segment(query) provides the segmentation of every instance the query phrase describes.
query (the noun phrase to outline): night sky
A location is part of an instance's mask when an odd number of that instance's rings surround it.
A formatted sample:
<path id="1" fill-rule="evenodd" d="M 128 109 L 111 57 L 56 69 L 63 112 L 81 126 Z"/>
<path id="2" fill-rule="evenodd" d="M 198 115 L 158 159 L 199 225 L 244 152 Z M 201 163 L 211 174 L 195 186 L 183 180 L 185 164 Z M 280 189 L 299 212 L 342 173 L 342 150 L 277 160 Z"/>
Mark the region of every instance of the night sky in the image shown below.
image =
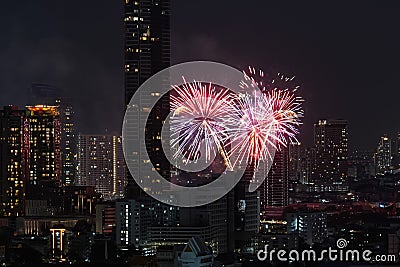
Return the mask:
<path id="1" fill-rule="evenodd" d="M 379 136 L 385 133 L 395 135 L 400 129 L 399 108 L 400 90 L 398 79 L 400 70 L 400 3 L 395 1 L 334 1 L 327 3 L 297 1 L 293 4 L 286 1 L 248 1 L 208 0 L 196 1 L 172 0 L 171 33 L 173 63 L 195 60 L 210 60 L 225 63 L 241 69 L 251 65 L 269 72 L 280 72 L 295 76 L 301 87 L 300 92 L 305 99 L 305 122 L 301 129 L 301 141 L 311 145 L 313 122 L 320 118 L 340 118 L 349 120 L 350 148 L 372 149 L 376 146 Z M 120 132 L 123 113 L 123 1 L 49 0 L 4 1 L 0 13 L 0 105 L 16 104 L 23 107 L 27 100 L 27 90 L 33 82 L 48 83 L 63 89 L 64 95 L 73 97 L 79 131 L 86 133 Z"/>

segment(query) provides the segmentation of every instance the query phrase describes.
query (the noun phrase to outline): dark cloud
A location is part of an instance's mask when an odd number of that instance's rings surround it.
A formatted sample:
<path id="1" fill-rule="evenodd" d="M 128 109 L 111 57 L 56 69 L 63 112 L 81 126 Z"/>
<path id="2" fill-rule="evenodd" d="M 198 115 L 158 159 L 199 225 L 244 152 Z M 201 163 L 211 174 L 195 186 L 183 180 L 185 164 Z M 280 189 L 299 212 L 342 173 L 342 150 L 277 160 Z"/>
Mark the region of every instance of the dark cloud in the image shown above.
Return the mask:
<path id="1" fill-rule="evenodd" d="M 327 117 L 349 119 L 351 146 L 372 149 L 377 142 L 379 135 L 386 133 L 395 134 L 400 128 L 397 109 L 400 92 L 398 88 L 398 74 L 400 70 L 400 37 L 397 30 L 400 24 L 399 5 L 396 1 L 337 1 L 329 3 L 317 1 L 286 2 L 276 1 L 220 1 L 210 0 L 196 1 L 172 0 L 171 34 L 173 63 L 191 60 L 210 60 L 222 62 L 241 69 L 252 65 L 270 72 L 283 72 L 289 75 L 295 75 L 301 86 L 301 92 L 306 100 L 305 105 L 306 114 L 305 123 L 302 127 L 302 140 L 309 144 L 312 140 L 312 125 L 317 119 Z M 106 129 L 119 132 L 122 121 L 123 102 L 123 1 L 47 0 L 30 1 L 26 0 L 3 3 L 0 14 L 0 105 L 9 104 L 25 105 L 26 101 L 26 90 L 32 82 L 50 83 L 62 89 L 66 94 L 72 96 L 79 122 L 79 131 L 94 133 L 102 132 Z"/>
<path id="2" fill-rule="evenodd" d="M 190 60 L 190 57 L 197 59 L 195 60 L 204 59 L 213 59 L 218 58 L 221 54 L 222 50 L 218 43 L 218 39 L 204 34 L 194 35 L 190 36 L 186 35 L 182 35 L 177 32 L 174 36 L 174 40 L 172 46 L 172 54 L 174 58 L 178 59 L 182 59 L 186 61 Z"/>
<path id="3" fill-rule="evenodd" d="M 399 3 L 394 1 L 381 2 L 375 1 L 337 1 L 329 3 L 317 1 L 228 1 L 219 1 L 205 0 L 196 2 L 173 1 L 173 35 L 186 37 L 172 39 L 179 42 L 183 40 L 195 40 L 196 36 L 206 36 L 211 40 L 216 40 L 217 45 L 206 59 L 222 61 L 238 68 L 246 68 L 249 64 L 271 72 L 281 72 L 296 76 L 301 86 L 300 92 L 306 100 L 305 105 L 306 116 L 302 128 L 301 138 L 307 145 L 312 142 L 313 123 L 320 118 L 341 118 L 349 120 L 350 142 L 351 148 L 373 149 L 378 141 L 379 136 L 385 133 L 396 134 L 400 129 L 400 120 L 396 114 L 400 93 L 397 79 L 400 68 L 399 62 L 400 58 L 400 36 L 396 33 L 400 24 Z M 178 62 L 188 58 L 196 60 L 196 55 L 189 49 L 180 49 L 173 58 Z M 183 42 L 174 47 L 184 47 Z"/>
<path id="4" fill-rule="evenodd" d="M 57 1 L 41 0 L 34 3 L 30 1 L 11 2 L 2 8 L 0 22 L 1 26 L 0 47 L 0 105 L 15 104 L 23 107 L 27 102 L 27 90 L 32 83 L 45 83 L 53 85 L 61 89 L 66 97 L 71 97 L 76 111 L 78 129 L 83 132 L 100 133 L 106 130 L 120 132 L 123 110 L 123 74 L 122 70 L 123 62 L 123 2 L 102 1 L 95 4 L 89 1 Z"/>

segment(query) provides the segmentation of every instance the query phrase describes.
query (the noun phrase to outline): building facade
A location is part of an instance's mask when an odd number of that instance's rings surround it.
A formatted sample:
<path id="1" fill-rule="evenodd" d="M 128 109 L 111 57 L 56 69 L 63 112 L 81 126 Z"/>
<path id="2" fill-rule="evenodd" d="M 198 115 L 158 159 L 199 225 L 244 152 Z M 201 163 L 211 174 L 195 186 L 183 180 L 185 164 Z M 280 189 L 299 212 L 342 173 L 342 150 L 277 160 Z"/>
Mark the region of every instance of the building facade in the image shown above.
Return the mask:
<path id="1" fill-rule="evenodd" d="M 75 180 L 76 176 L 77 160 L 77 135 L 75 130 L 74 117 L 74 111 L 72 105 L 67 102 L 63 102 L 59 100 L 57 101 L 60 105 L 60 107 L 61 115 L 60 113 L 62 132 L 62 182 L 64 186 L 69 186 L 74 185 Z"/>
<path id="2" fill-rule="evenodd" d="M 57 187 L 62 185 L 62 167 L 61 144 L 61 127 L 60 114 L 58 106 L 37 105 L 35 106 L 27 106 L 27 115 L 29 126 L 29 147 L 30 151 L 29 164 L 29 182 L 28 195 L 37 198 L 36 194 L 42 190 L 38 189 L 42 187 L 55 186 Z M 41 194 L 45 194 L 43 190 Z"/>
<path id="3" fill-rule="evenodd" d="M 289 199 L 289 147 L 283 147 L 278 151 L 276 151 L 271 168 L 259 190 L 261 194 L 261 213 L 264 218 L 279 218 L 282 216 L 284 207 L 288 205 Z"/>
<path id="4" fill-rule="evenodd" d="M 125 177 L 125 167 L 122 149 L 122 140 L 120 136 L 106 135 L 86 135 L 80 134 L 78 140 L 78 165 L 77 184 L 89 186 L 94 186 L 96 191 L 101 194 L 105 200 L 109 200 L 124 197 Z"/>
<path id="5" fill-rule="evenodd" d="M 314 138 L 315 156 L 313 164 L 314 170 L 312 176 L 313 182 L 322 183 L 342 182 L 347 176 L 348 139 L 347 121 L 343 120 L 319 120 L 314 126 Z"/>
<path id="6" fill-rule="evenodd" d="M 315 244 L 320 244 L 328 237 L 327 218 L 327 214 L 322 211 L 299 211 L 295 212 L 289 212 L 286 214 L 287 228 L 287 234 L 298 233 L 299 237 L 303 239 L 305 243 L 312 247 Z"/>
<path id="7" fill-rule="evenodd" d="M 383 175 L 386 173 L 390 172 L 392 168 L 392 142 L 390 138 L 386 135 L 385 135 L 380 138 L 380 140 L 376 152 L 374 156 L 375 162 L 375 166 L 376 174 Z"/>
<path id="8" fill-rule="evenodd" d="M 28 122 L 25 110 L 18 110 L 18 108 L 14 106 L 8 106 L 1 110 L 0 111 L 0 215 L 5 216 L 20 216 L 24 214 L 25 192 L 26 181 L 28 177 L 29 157 L 29 147 L 27 129 Z"/>
<path id="9" fill-rule="evenodd" d="M 142 83 L 154 74 L 170 65 L 170 22 L 169 20 L 170 0 L 127 0 L 125 3 L 125 15 L 124 19 L 125 31 L 125 108 L 138 108 L 136 107 L 128 107 L 129 102 L 134 94 Z M 135 170 L 140 170 L 141 163 L 140 154 L 145 153 L 146 148 L 150 151 L 149 155 L 154 165 L 158 164 L 155 171 L 168 175 L 169 169 L 165 156 L 162 152 L 160 136 L 162 124 L 161 113 L 166 113 L 163 111 L 169 111 L 169 108 L 161 106 L 152 112 L 151 119 L 147 122 L 147 126 L 150 130 L 146 137 L 146 147 L 142 147 L 138 150 L 128 154 L 127 161 L 129 166 L 134 166 Z M 131 127 L 126 127 L 126 142 L 136 142 L 138 138 L 137 123 L 139 118 L 133 117 L 126 117 Z M 136 184 L 130 172 L 127 172 L 127 197 L 132 198 L 140 197 L 143 193 Z M 156 92 L 151 95 L 141 97 L 141 105 L 146 106 L 153 97 L 160 97 Z M 165 97 L 164 102 L 169 105 L 169 97 Z"/>

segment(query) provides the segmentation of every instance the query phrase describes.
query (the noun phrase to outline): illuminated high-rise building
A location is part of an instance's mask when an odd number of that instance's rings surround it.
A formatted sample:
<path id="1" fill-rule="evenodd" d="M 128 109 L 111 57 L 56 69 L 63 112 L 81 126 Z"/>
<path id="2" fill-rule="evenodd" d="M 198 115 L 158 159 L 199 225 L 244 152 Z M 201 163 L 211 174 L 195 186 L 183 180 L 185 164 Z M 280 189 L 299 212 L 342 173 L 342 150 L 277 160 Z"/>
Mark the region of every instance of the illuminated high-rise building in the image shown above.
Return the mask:
<path id="1" fill-rule="evenodd" d="M 131 99 L 141 84 L 154 74 L 170 66 L 170 0 L 126 0 L 125 5 L 125 66 L 125 107 L 134 109 L 139 107 L 132 107 L 128 106 Z M 137 202 L 145 203 L 145 211 L 152 209 L 157 213 L 157 209 L 164 212 L 164 220 L 153 216 L 142 215 L 141 221 L 146 220 L 145 227 L 140 229 L 144 234 L 130 239 L 133 243 L 137 243 L 136 238 L 139 238 L 139 243 L 146 242 L 146 227 L 150 225 L 153 229 L 164 226 L 162 234 L 173 236 L 177 233 L 187 234 L 187 227 L 205 227 L 214 231 L 213 237 L 207 240 L 217 240 L 218 244 L 216 246 L 219 252 L 226 252 L 228 244 L 228 206 L 235 206 L 232 192 L 230 199 L 227 197 L 208 205 L 198 208 L 188 208 L 181 215 L 181 210 L 153 200 L 142 200 L 141 196 L 147 197 L 136 183 L 128 171 L 127 176 L 127 196 L 129 201 L 133 199 Z M 140 103 L 143 108 L 129 114 L 126 118 L 124 142 L 139 142 L 138 122 L 148 115 L 150 119 L 146 122 L 146 145 L 141 147 L 139 151 L 129 151 L 126 160 L 131 169 L 138 173 L 144 164 L 154 164 L 154 170 L 173 182 L 188 180 L 182 173 L 171 169 L 170 165 L 165 156 L 170 151 L 163 151 L 161 144 L 161 130 L 164 118 L 169 112 L 169 94 L 161 96 L 156 87 L 150 95 L 141 95 Z M 251 232 L 257 232 L 257 219 L 259 215 L 259 206 L 257 200 L 257 193 L 254 194 L 236 197 L 237 202 L 247 201 L 246 226 L 251 228 L 245 228 Z M 157 98 L 161 98 L 152 110 L 144 108 Z M 147 152 L 151 162 L 144 161 L 139 157 Z M 124 232 L 121 236 L 130 236 L 132 232 L 128 233 L 122 228 Z M 202 216 L 202 226 L 198 225 L 200 221 L 194 218 L 199 218 Z M 168 84 L 168 77 L 162 78 Z M 167 229 L 173 226 L 174 231 Z M 127 242 L 125 237 L 122 243 Z M 254 209 L 254 213 L 249 211 Z"/>
<path id="2" fill-rule="evenodd" d="M 271 168 L 259 190 L 261 195 L 261 213 L 264 218 L 280 218 L 282 215 L 284 207 L 288 205 L 289 197 L 288 198 L 289 182 L 289 147 L 282 147 L 280 150 L 276 151 L 272 164 Z"/>
<path id="3" fill-rule="evenodd" d="M 375 160 L 375 164 L 376 174 L 378 174 L 382 175 L 390 171 L 392 167 L 392 142 L 390 138 L 386 135 L 385 135 L 380 138 L 380 140 L 376 152 L 374 156 Z"/>
<path id="4" fill-rule="evenodd" d="M 32 189 L 31 193 L 40 191 L 37 186 L 42 186 L 46 184 L 50 185 L 60 186 L 62 185 L 61 172 L 62 168 L 61 147 L 61 127 L 59 107 L 57 106 L 37 105 L 35 106 L 27 106 L 27 116 L 29 124 L 29 138 L 30 154 L 29 161 L 29 184 Z M 42 194 L 46 194 L 43 190 Z"/>
<path id="5" fill-rule="evenodd" d="M 65 186 L 73 185 L 76 174 L 76 156 L 77 136 L 75 131 L 74 118 L 74 110 L 69 97 L 65 97 L 60 89 L 52 85 L 37 83 L 33 83 L 29 89 L 29 104 L 34 105 L 38 104 L 52 106 L 59 106 L 59 114 L 62 133 L 61 139 L 62 171 L 62 185 Z"/>
<path id="6" fill-rule="evenodd" d="M 25 183 L 28 174 L 27 170 L 28 166 L 28 151 L 27 119 L 25 110 L 18 110 L 18 108 L 14 106 L 7 106 L 2 110 L 0 110 L 0 216 L 19 216 L 24 215 L 25 191 Z"/>
<path id="7" fill-rule="evenodd" d="M 63 102 L 63 100 L 57 100 L 60 106 L 60 115 L 62 131 L 62 137 L 61 141 L 62 151 L 62 185 L 67 186 L 73 185 L 76 176 L 77 152 L 76 150 L 77 146 L 77 136 L 75 131 L 74 118 L 74 112 L 71 104 L 68 104 L 68 102 Z"/>
<path id="8" fill-rule="evenodd" d="M 96 192 L 101 193 L 104 199 L 109 200 L 124 197 L 125 177 L 125 167 L 122 149 L 122 142 L 121 137 L 110 135 L 84 135 L 80 134 L 78 140 L 78 171 L 76 183 L 80 185 L 93 186 L 95 187 Z"/>
<path id="9" fill-rule="evenodd" d="M 125 0 L 125 16 L 124 20 L 125 26 L 125 104 L 127 105 L 133 95 L 142 83 L 155 73 L 169 66 L 170 62 L 170 25 L 169 16 L 170 0 Z"/>
<path id="10" fill-rule="evenodd" d="M 319 182 L 331 184 L 335 182 L 342 182 L 347 176 L 348 139 L 347 121 L 343 120 L 319 120 L 314 126 L 314 138 L 315 156 L 313 164 L 314 171 L 312 178 L 314 182 Z"/>
<path id="11" fill-rule="evenodd" d="M 170 29 L 169 12 L 170 0 L 125 0 L 125 15 L 124 19 L 125 29 L 125 107 L 127 107 L 132 97 L 142 83 L 155 73 L 169 66 L 170 62 Z M 156 108 L 150 115 L 151 119 L 147 122 L 147 126 L 150 130 L 146 139 L 146 147 L 142 147 L 140 150 L 128 155 L 126 159 L 130 165 L 134 165 L 138 171 L 141 163 L 137 156 L 145 152 L 147 146 L 150 158 L 156 167 L 156 171 L 168 176 L 169 166 L 162 151 L 160 136 L 162 124 L 162 117 L 159 113 L 163 113 L 162 108 L 158 110 Z M 138 137 L 137 125 L 135 125 L 136 117 L 128 117 L 130 127 L 126 127 L 126 142 L 136 142 Z M 128 198 L 134 198 L 139 196 L 141 191 L 128 171 L 127 176 L 128 185 L 127 190 Z M 151 95 L 142 97 L 142 104 L 145 105 L 152 98 L 160 96 L 156 92 Z M 164 101 L 169 101 L 168 96 Z M 170 108 L 164 108 L 167 112 Z"/>

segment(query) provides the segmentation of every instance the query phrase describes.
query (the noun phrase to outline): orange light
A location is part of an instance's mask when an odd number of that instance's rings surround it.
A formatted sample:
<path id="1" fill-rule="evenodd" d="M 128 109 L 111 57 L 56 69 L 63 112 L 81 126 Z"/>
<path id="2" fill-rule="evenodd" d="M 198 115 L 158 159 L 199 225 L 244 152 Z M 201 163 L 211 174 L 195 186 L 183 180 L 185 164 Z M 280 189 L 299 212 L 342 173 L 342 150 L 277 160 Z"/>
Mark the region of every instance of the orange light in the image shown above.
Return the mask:
<path id="1" fill-rule="evenodd" d="M 42 111 L 43 112 L 50 113 L 52 115 L 58 115 L 59 113 L 58 108 L 60 107 L 58 106 L 39 105 L 36 105 L 34 106 L 28 106 L 26 107 L 29 111 L 34 112 L 38 112 Z"/>

